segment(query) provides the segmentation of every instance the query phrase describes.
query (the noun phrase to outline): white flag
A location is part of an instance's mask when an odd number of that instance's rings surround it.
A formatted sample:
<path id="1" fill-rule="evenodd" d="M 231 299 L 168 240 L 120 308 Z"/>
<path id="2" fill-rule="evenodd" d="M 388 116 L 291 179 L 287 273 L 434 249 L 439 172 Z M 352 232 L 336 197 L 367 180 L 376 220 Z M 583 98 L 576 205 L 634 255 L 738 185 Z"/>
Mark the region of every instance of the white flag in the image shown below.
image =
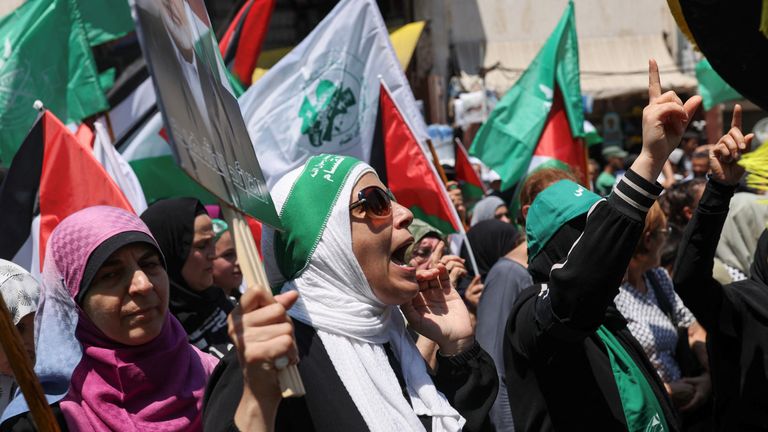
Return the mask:
<path id="1" fill-rule="evenodd" d="M 385 82 L 420 140 L 428 138 L 425 124 L 391 43 L 384 21 L 374 0 L 342 0 L 331 12 L 301 43 L 282 59 L 240 97 L 240 103 L 249 133 L 268 185 L 270 189 L 282 175 L 299 166 L 311 156 L 322 153 L 349 155 L 368 162 L 371 154 L 371 148 L 377 115 L 380 79 Z"/>
<path id="2" fill-rule="evenodd" d="M 114 147 L 111 142 L 109 135 L 105 127 L 99 120 L 94 123 L 95 135 L 93 149 L 94 155 L 117 185 L 126 197 L 136 213 L 140 215 L 147 207 L 147 203 L 143 191 L 135 173 L 130 166 Z"/>

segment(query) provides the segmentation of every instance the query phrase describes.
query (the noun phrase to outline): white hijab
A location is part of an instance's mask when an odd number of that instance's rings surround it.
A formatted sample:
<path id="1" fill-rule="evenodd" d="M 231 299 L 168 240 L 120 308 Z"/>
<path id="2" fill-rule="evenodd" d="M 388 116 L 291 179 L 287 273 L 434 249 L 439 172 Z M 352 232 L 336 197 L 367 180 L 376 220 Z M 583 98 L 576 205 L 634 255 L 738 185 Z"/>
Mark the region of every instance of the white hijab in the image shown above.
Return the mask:
<path id="1" fill-rule="evenodd" d="M 306 268 L 293 280 L 285 281 L 276 263 L 274 248 L 274 230 L 266 227 L 262 239 L 265 266 L 271 286 L 282 286 L 282 291 L 297 290 L 301 295 L 289 313 L 292 317 L 315 328 L 340 378 L 370 430 L 374 431 L 414 431 L 425 430 L 417 415 L 432 416 L 432 431 L 460 431 L 465 421 L 436 388 L 427 372 L 426 364 L 406 330 L 403 318 L 397 306 L 384 305 L 373 293 L 352 251 L 351 226 L 349 212 L 350 196 L 354 186 L 364 174 L 375 171 L 368 165 L 361 163 L 354 167 L 343 186 L 318 244 Z M 273 201 L 280 212 L 294 184 L 304 170 L 301 166 L 282 177 L 271 191 Z M 383 343 L 389 343 L 400 363 L 412 405 L 403 397 L 401 388 L 383 347 Z"/>
<path id="2" fill-rule="evenodd" d="M 0 292 L 8 309 L 14 325 L 18 325 L 22 318 L 36 311 L 38 306 L 40 291 L 39 283 L 35 280 L 29 272 L 14 263 L 0 259 Z M 15 395 L 17 387 L 13 376 L 0 374 L 0 414 L 4 412 L 6 408 Z"/>

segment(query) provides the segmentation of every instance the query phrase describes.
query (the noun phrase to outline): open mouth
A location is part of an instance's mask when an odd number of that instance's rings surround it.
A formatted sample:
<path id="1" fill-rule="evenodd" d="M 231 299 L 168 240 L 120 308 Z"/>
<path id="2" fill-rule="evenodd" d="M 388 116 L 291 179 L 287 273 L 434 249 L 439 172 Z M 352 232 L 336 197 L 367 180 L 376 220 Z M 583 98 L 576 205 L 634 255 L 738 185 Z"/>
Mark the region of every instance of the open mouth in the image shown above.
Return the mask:
<path id="1" fill-rule="evenodd" d="M 408 263 L 406 263 L 406 252 L 408 248 L 415 240 L 411 237 L 406 241 L 399 247 L 392 252 L 391 256 L 390 261 L 396 265 L 402 267 L 409 267 Z"/>

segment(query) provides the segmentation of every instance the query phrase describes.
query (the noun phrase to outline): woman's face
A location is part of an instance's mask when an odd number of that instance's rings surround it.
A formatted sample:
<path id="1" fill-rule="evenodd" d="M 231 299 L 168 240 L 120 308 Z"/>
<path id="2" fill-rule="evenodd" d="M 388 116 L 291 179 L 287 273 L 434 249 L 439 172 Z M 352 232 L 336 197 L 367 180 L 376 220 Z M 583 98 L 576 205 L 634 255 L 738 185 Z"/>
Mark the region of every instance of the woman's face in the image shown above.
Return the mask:
<path id="1" fill-rule="evenodd" d="M 405 263 L 405 252 L 414 239 L 407 228 L 412 221 L 413 215 L 409 210 L 393 201 L 392 206 L 392 216 L 376 219 L 367 214 L 364 206 L 360 206 L 350 211 L 353 251 L 376 297 L 385 304 L 398 305 L 409 301 L 418 293 L 419 287 L 416 281 L 416 268 Z M 386 188 L 373 173 L 367 173 L 358 182 L 353 189 L 350 203 L 356 202 L 360 190 L 368 186 L 378 186 L 385 190 Z"/>
<path id="2" fill-rule="evenodd" d="M 494 218 L 506 223 L 511 223 L 511 218 L 510 220 L 508 208 L 506 205 L 503 205 L 496 208 L 494 215 Z"/>
<path id="3" fill-rule="evenodd" d="M 410 264 L 420 270 L 428 269 L 430 264 L 430 257 L 440 242 L 440 239 L 430 236 L 424 236 L 414 248 L 412 254 L 412 259 L 410 260 Z"/>
<path id="4" fill-rule="evenodd" d="M 169 280 L 157 250 L 146 244 L 140 243 L 133 243 L 120 248 L 107 259 L 95 275 L 83 301 L 82 309 L 91 320 L 109 339 L 127 345 L 139 345 L 147 343 L 159 335 L 165 321 L 168 307 Z"/>
<path id="5" fill-rule="evenodd" d="M 193 242 L 189 254 L 181 271 L 182 276 L 191 290 L 195 291 L 203 291 L 213 285 L 213 262 L 215 257 L 214 232 L 211 218 L 206 214 L 197 215 L 194 222 L 194 233 Z"/>
<path id="6" fill-rule="evenodd" d="M 34 322 L 35 314 L 34 311 L 21 318 L 21 320 L 15 325 L 20 334 L 26 351 L 33 365 L 36 357 L 35 355 L 34 340 Z M 14 376 L 8 359 L 1 346 L 0 348 L 0 373 L 5 375 Z"/>
<path id="7" fill-rule="evenodd" d="M 218 240 L 215 245 L 215 258 L 213 262 L 213 278 L 214 284 L 225 291 L 228 295 L 242 284 L 243 277 L 239 265 L 235 248 L 230 231 L 226 231 Z"/>

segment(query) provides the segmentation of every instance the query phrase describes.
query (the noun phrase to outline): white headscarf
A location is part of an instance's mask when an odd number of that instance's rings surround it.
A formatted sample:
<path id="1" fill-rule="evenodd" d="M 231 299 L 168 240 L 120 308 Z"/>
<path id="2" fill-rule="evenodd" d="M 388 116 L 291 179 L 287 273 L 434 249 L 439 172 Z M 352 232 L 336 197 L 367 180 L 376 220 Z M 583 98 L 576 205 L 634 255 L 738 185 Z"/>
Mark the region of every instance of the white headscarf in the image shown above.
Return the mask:
<path id="1" fill-rule="evenodd" d="M 338 374 L 368 427 L 372 431 L 412 431 L 425 430 L 417 415 L 432 416 L 432 431 L 460 431 L 465 421 L 436 388 L 427 372 L 425 362 L 406 331 L 403 318 L 396 306 L 385 305 L 374 294 L 353 254 L 349 210 L 350 196 L 354 186 L 365 173 L 376 173 L 370 166 L 359 162 L 352 170 L 343 186 L 315 250 L 306 268 L 293 280 L 285 281 L 276 263 L 274 247 L 274 230 L 266 227 L 262 236 L 264 261 L 271 286 L 282 286 L 282 291 L 297 290 L 301 295 L 289 313 L 292 317 L 315 328 Z M 303 171 L 301 167 L 285 175 L 272 189 L 271 194 L 277 209 L 281 211 L 292 188 Z M 401 388 L 383 347 L 383 343 L 389 343 L 400 362 L 412 405 L 403 397 Z"/>
<path id="2" fill-rule="evenodd" d="M 40 292 L 39 284 L 30 273 L 14 263 L 0 259 L 0 292 L 8 309 L 14 325 L 18 325 L 21 319 L 37 310 Z M 16 389 L 16 382 L 13 376 L 0 375 L 0 414 L 4 411 L 14 396 Z"/>

